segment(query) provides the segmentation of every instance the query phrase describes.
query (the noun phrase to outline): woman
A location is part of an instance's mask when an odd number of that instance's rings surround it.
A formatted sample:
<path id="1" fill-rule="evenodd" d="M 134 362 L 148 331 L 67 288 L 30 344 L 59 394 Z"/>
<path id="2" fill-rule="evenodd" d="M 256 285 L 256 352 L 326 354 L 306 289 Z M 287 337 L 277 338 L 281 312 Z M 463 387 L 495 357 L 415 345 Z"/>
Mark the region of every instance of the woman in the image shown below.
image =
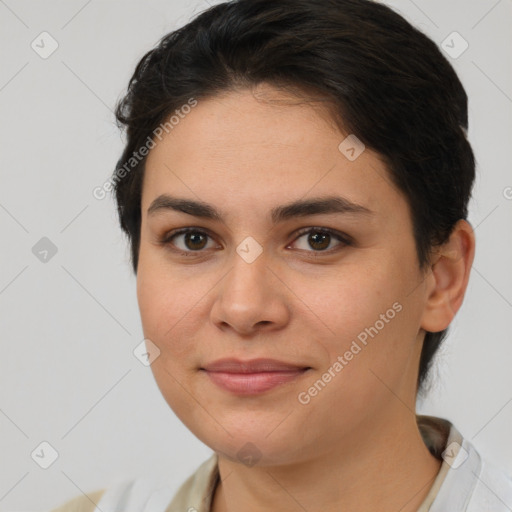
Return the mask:
<path id="1" fill-rule="evenodd" d="M 474 155 L 467 139 L 467 95 L 453 69 L 432 41 L 386 6 L 366 0 L 242 0 L 214 6 L 166 37 L 139 62 L 116 116 L 127 131 L 128 143 L 112 177 L 121 226 L 128 236 L 149 363 L 164 398 L 183 423 L 215 453 L 175 492 L 146 478 L 127 482 L 75 500 L 57 510 L 204 511 L 329 511 L 350 510 L 448 511 L 512 510 L 512 480 L 485 460 L 448 420 L 415 414 L 416 395 L 424 390 L 431 361 L 464 297 L 474 255 L 475 237 L 466 217 L 475 171 Z"/>

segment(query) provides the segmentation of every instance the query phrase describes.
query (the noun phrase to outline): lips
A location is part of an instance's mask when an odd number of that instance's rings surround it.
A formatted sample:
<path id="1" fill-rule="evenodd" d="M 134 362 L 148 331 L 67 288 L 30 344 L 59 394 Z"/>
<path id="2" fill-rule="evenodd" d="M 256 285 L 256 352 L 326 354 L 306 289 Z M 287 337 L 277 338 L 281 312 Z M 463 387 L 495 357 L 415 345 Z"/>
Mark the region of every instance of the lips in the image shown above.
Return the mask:
<path id="1" fill-rule="evenodd" d="M 292 381 L 300 377 L 310 369 L 310 367 L 271 359 L 260 358 L 246 361 L 230 358 L 231 359 L 222 359 L 205 365 L 201 370 L 206 372 L 212 382 L 224 390 L 237 394 L 246 395 L 252 395 L 262 393 L 278 386 Z"/>
<path id="2" fill-rule="evenodd" d="M 252 373 L 271 372 L 294 371 L 305 369 L 308 366 L 294 364 L 271 359 L 262 358 L 244 361 L 232 358 L 228 358 L 226 359 L 221 359 L 209 364 L 205 365 L 203 369 L 212 372 L 237 373 Z"/>

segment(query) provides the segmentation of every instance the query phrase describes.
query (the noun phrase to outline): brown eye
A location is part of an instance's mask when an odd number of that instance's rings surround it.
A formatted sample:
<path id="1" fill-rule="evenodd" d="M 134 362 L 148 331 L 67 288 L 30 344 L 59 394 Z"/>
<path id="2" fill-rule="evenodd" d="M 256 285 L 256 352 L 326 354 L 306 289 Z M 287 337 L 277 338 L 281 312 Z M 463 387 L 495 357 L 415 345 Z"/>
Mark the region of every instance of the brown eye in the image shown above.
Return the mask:
<path id="1" fill-rule="evenodd" d="M 293 243 L 298 249 L 310 252 L 330 252 L 352 244 L 350 237 L 327 228 L 306 228 L 300 232 L 298 236 Z M 332 248 L 333 241 L 339 242 Z"/>
<path id="2" fill-rule="evenodd" d="M 331 239 L 331 235 L 329 234 L 317 232 L 311 232 L 308 237 L 308 242 L 312 248 L 319 250 L 323 250 L 327 249 L 330 243 Z"/>
<path id="3" fill-rule="evenodd" d="M 212 238 L 205 232 L 197 229 L 189 228 L 177 231 L 166 236 L 159 242 L 163 245 L 168 246 L 174 250 L 184 253 L 203 252 L 204 249 L 215 248 Z M 208 246 L 209 240 L 213 245 Z"/>
<path id="4" fill-rule="evenodd" d="M 204 248 L 206 244 L 207 237 L 205 234 L 197 232 L 192 232 L 184 234 L 184 242 L 186 247 L 192 250 L 199 250 Z"/>

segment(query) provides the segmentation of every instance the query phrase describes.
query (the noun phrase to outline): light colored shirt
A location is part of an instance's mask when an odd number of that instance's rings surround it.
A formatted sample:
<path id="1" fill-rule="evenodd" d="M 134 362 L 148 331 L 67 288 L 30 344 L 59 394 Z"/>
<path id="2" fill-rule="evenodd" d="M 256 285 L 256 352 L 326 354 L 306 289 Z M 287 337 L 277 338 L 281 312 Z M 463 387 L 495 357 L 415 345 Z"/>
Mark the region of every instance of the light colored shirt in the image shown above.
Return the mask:
<path id="1" fill-rule="evenodd" d="M 470 442 L 462 437 L 459 431 L 447 420 L 430 416 L 417 415 L 417 423 L 423 439 L 432 454 L 443 462 L 429 492 L 417 512 L 512 512 L 512 477 L 497 467 L 483 460 Z M 142 477 L 120 481 L 108 488 L 76 498 L 49 512 L 210 512 L 213 495 L 219 478 L 217 453 L 213 453 L 181 486 L 177 492 L 146 477 Z"/>

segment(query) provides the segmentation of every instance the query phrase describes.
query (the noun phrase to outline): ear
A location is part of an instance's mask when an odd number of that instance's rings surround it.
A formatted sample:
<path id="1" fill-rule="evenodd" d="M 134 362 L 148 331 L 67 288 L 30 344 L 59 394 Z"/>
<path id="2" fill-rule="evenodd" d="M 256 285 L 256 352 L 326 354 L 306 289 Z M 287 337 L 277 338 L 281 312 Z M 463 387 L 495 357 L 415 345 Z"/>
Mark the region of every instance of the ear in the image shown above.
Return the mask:
<path id="1" fill-rule="evenodd" d="M 448 327 L 462 303 L 469 279 L 470 272 L 474 257 L 475 249 L 475 237 L 471 226 L 466 220 L 459 220 L 455 226 L 447 242 L 433 251 L 434 260 L 427 278 L 427 291 L 426 302 L 422 317 L 421 326 L 425 331 L 438 332 Z"/>

